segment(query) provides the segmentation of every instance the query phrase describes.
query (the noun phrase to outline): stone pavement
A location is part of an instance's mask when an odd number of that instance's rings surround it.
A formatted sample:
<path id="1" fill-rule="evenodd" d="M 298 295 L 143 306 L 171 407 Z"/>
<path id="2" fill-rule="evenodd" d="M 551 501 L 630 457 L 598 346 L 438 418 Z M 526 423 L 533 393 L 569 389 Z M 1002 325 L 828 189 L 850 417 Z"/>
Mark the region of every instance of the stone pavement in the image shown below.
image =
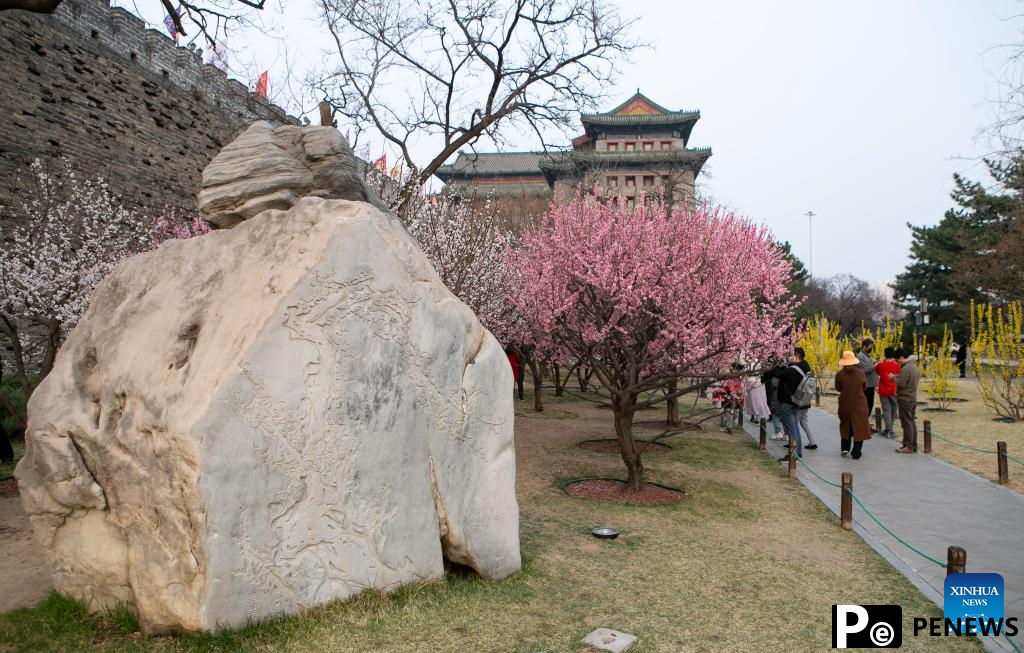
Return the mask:
<path id="1" fill-rule="evenodd" d="M 943 562 L 942 567 L 920 556 L 880 528 L 855 502 L 853 512 L 855 530 L 941 608 L 947 547 L 955 544 L 967 550 L 967 572 L 994 572 L 1003 575 L 1005 588 L 1005 617 L 1016 617 L 1022 633 L 1013 639 L 1024 649 L 1024 496 L 924 453 L 902 455 L 893 453 L 900 443 L 876 435 L 865 443 L 861 460 L 841 457 L 837 417 L 813 407 L 808 420 L 819 449 L 805 451 L 804 462 L 825 479 L 838 484 L 844 471 L 853 472 L 853 492 L 870 511 L 894 533 L 933 558 Z M 818 480 L 801 465 L 797 477 L 833 512 L 839 514 L 840 490 Z M 1013 651 L 1002 635 L 996 640 L 983 638 L 989 651 Z M 772 427 L 768 424 L 768 453 L 776 458 L 785 454 L 782 444 L 771 440 Z M 758 425 L 746 423 L 746 434 L 758 439 Z"/>

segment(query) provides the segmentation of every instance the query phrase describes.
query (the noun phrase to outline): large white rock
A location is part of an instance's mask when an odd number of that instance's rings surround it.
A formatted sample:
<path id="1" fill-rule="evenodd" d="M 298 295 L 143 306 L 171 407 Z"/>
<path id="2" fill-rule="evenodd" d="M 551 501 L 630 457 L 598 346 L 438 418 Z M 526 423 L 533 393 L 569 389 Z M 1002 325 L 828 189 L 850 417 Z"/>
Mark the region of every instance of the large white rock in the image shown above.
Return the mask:
<path id="1" fill-rule="evenodd" d="M 123 263 L 96 291 L 89 310 L 60 351 L 54 369 L 31 398 L 26 456 L 17 469 L 23 501 L 52 566 L 57 591 L 86 599 L 94 609 L 127 602 L 150 631 L 181 628 L 196 631 L 230 627 L 352 595 L 366 588 L 386 588 L 443 575 L 443 558 L 470 566 L 485 578 L 499 579 L 520 569 L 517 502 L 514 493 L 512 375 L 499 344 L 465 305 L 449 293 L 397 219 L 363 202 L 306 197 L 286 211 L 268 210 L 234 227 L 185 241 L 171 241 Z"/>

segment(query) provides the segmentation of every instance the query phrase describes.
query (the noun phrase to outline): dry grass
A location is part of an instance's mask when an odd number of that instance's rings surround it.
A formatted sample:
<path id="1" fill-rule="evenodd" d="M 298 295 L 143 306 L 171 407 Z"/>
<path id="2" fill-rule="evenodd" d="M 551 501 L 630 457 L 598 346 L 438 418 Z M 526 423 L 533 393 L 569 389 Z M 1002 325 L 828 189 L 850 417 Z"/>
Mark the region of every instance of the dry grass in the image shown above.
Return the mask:
<path id="1" fill-rule="evenodd" d="M 614 455 L 580 450 L 575 443 L 609 433 L 611 414 L 586 403 L 565 403 L 577 420 L 516 419 L 519 494 L 524 571 L 513 579 L 490 583 L 462 575 L 406 588 L 391 596 L 371 593 L 310 611 L 308 615 L 283 619 L 219 637 L 169 637 L 134 640 L 109 620 L 88 620 L 65 600 L 53 597 L 41 606 L 0 617 L 0 651 L 380 651 L 384 652 L 583 651 L 578 641 L 594 627 L 609 627 L 638 635 L 637 653 L 811 651 L 830 649 L 832 603 L 901 604 L 904 616 L 904 651 L 981 651 L 973 639 L 911 637 L 912 617 L 940 617 L 942 613 L 855 535 L 840 529 L 834 516 L 741 434 L 689 433 L 668 439 L 674 451 L 645 457 L 649 480 L 685 488 L 687 500 L 670 506 L 640 507 L 573 499 L 558 490 L 560 480 L 582 476 L 623 476 L 622 462 Z M 588 532 L 595 525 L 612 525 L 624 533 L 618 541 L 597 541 Z"/>
<path id="2" fill-rule="evenodd" d="M 1006 441 L 1009 455 L 1024 462 L 1024 423 L 1008 423 L 995 421 L 996 415 L 988 410 L 982 401 L 976 382 L 973 378 L 958 380 L 957 398 L 967 400 L 950 403 L 951 411 L 934 411 L 926 409 L 934 407 L 934 403 L 919 405 L 917 412 L 919 435 L 919 446 L 923 446 L 921 431 L 923 420 L 931 420 L 933 433 L 968 446 L 995 452 L 997 441 Z M 995 482 L 998 480 L 996 454 L 977 452 L 959 447 L 934 437 L 932 454 L 944 460 Z M 1019 492 L 1024 492 L 1024 466 L 1012 461 L 1008 461 L 1009 487 Z M 827 395 L 822 398 L 821 408 L 835 415 L 837 396 Z M 902 434 L 897 420 L 894 429 L 901 440 Z M 927 394 L 922 390 L 918 396 L 927 401 Z"/>

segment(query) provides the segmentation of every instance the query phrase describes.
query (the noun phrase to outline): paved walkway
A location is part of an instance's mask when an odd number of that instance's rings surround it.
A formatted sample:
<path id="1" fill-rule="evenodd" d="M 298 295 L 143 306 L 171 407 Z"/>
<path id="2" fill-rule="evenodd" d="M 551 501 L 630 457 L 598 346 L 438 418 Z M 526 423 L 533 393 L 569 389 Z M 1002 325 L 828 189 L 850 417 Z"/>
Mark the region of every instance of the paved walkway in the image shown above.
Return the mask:
<path id="1" fill-rule="evenodd" d="M 995 572 L 1003 575 L 1005 588 L 1005 617 L 1016 617 L 1018 628 L 1024 626 L 1024 496 L 924 453 L 903 455 L 894 453 L 899 443 L 877 435 L 865 443 L 860 461 L 841 456 L 837 417 L 812 407 L 809 422 L 819 449 L 805 451 L 804 462 L 825 479 L 838 484 L 844 471 L 853 472 L 853 491 L 870 511 L 895 534 L 932 557 L 945 563 L 950 544 L 966 548 L 968 572 Z M 945 569 L 912 551 L 884 531 L 854 503 L 855 530 L 941 608 Z M 832 512 L 839 514 L 840 490 L 817 479 L 802 466 L 798 466 L 798 477 Z M 780 443 L 771 441 L 772 427 L 768 425 L 768 454 L 778 457 L 786 453 Z M 1002 636 L 995 641 L 985 638 L 989 651 L 1013 651 Z M 746 423 L 747 435 L 758 438 L 757 424 Z M 1024 649 L 1024 635 L 1013 638 Z"/>

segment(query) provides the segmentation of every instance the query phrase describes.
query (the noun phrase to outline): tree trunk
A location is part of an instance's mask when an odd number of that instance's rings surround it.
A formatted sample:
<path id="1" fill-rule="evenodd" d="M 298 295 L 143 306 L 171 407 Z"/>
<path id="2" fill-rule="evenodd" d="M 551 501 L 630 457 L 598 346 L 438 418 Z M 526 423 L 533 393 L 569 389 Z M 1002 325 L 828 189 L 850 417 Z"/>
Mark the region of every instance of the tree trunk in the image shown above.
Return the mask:
<path id="1" fill-rule="evenodd" d="M 539 366 L 529 351 L 525 347 L 523 351 L 525 361 L 530 370 L 533 379 L 534 401 L 534 410 L 537 412 L 543 412 L 542 393 L 542 376 Z"/>
<path id="2" fill-rule="evenodd" d="M 525 380 L 526 366 L 521 356 L 518 367 L 518 377 L 516 381 L 518 396 L 519 400 L 523 400 L 525 396 L 524 388 Z"/>
<path id="3" fill-rule="evenodd" d="M 13 318 L 0 313 L 0 331 L 7 337 L 15 366 L 15 371 L 14 378 L 22 388 L 23 391 L 27 396 L 31 390 L 27 370 L 27 365 L 20 339 L 17 326 Z"/>
<path id="4" fill-rule="evenodd" d="M 594 370 L 588 367 L 585 368 L 582 364 L 577 367 L 576 371 L 577 379 L 579 384 L 580 392 L 585 392 L 589 390 L 589 382 Z"/>
<path id="5" fill-rule="evenodd" d="M 616 435 L 622 457 L 627 469 L 627 492 L 638 492 L 642 489 L 643 479 L 643 467 L 640 454 L 635 445 L 632 422 L 634 413 L 630 410 L 624 409 L 619 399 L 615 398 L 612 403 L 615 425 Z"/>
<path id="6" fill-rule="evenodd" d="M 36 387 L 52 370 L 60 343 L 60 322 L 57 320 L 48 320 L 45 325 L 47 329 L 47 337 L 45 353 L 40 372 Z"/>
<path id="7" fill-rule="evenodd" d="M 563 389 L 561 381 L 561 369 L 559 364 L 555 364 L 553 368 L 554 381 L 555 387 L 555 396 L 560 398 L 563 394 Z"/>
<path id="8" fill-rule="evenodd" d="M 666 422 L 666 426 L 671 427 L 679 426 L 678 409 L 678 397 L 672 395 L 666 402 L 667 407 Z M 667 387 L 668 392 L 671 394 L 678 390 L 678 383 L 674 379 Z"/>

